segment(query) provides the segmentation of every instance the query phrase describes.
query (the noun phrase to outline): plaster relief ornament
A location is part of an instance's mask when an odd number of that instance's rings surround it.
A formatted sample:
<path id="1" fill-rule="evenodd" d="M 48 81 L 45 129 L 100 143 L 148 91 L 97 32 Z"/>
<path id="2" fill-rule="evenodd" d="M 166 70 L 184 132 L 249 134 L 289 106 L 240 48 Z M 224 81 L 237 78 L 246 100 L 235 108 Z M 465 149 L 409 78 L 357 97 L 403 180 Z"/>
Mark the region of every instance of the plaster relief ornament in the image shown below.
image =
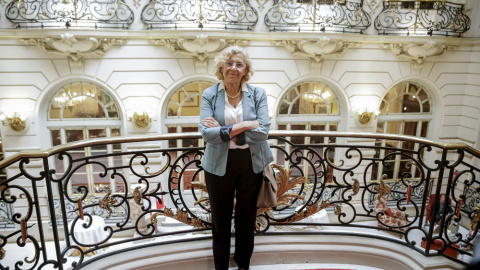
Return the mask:
<path id="1" fill-rule="evenodd" d="M 347 48 L 354 47 L 359 47 L 361 43 L 355 42 L 344 41 L 336 40 L 332 40 L 327 37 L 321 37 L 317 40 L 280 40 L 272 41 L 273 44 L 277 46 L 283 46 L 292 53 L 293 56 L 298 56 L 310 58 L 309 59 L 312 67 L 321 67 L 325 56 L 338 56 L 344 53 Z"/>
<path id="2" fill-rule="evenodd" d="M 65 33 L 60 36 L 60 38 L 56 37 L 21 39 L 21 41 L 28 45 L 36 45 L 43 49 L 47 53 L 67 56 L 71 67 L 81 67 L 84 62 L 84 57 L 89 54 L 95 54 L 102 57 L 112 46 L 125 44 L 126 40 L 124 39 L 107 38 L 87 37 L 76 37 L 70 33 Z"/>
<path id="3" fill-rule="evenodd" d="M 165 46 L 175 53 L 177 55 L 188 55 L 194 58 L 195 65 L 200 66 L 206 66 L 209 58 L 215 55 L 226 47 L 234 45 L 245 46 L 249 44 L 249 41 L 245 40 L 228 39 L 220 38 L 211 38 L 204 34 L 196 35 L 196 38 L 177 38 L 157 39 L 151 41 L 156 45 Z"/>
<path id="4" fill-rule="evenodd" d="M 384 49 L 389 49 L 400 59 L 406 59 L 410 60 L 412 68 L 416 69 L 420 69 L 427 58 L 437 56 L 441 56 L 446 51 L 457 46 L 455 46 L 438 43 L 434 41 L 428 41 L 424 44 L 416 43 L 380 43 L 379 46 Z"/>

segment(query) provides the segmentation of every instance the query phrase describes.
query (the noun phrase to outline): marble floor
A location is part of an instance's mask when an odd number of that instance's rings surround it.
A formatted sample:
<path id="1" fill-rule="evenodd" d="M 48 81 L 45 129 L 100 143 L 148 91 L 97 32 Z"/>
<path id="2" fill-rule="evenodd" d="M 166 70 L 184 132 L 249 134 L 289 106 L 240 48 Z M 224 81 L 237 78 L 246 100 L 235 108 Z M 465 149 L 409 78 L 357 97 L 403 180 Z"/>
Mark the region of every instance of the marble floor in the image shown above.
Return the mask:
<path id="1" fill-rule="evenodd" d="M 250 267 L 250 270 L 273 270 L 271 269 L 280 270 L 341 270 L 381 270 L 383 269 L 373 267 L 353 265 L 341 264 L 280 264 L 275 265 L 270 265 L 254 266 Z M 229 270 L 237 270 L 236 266 L 235 268 L 229 268 Z"/>

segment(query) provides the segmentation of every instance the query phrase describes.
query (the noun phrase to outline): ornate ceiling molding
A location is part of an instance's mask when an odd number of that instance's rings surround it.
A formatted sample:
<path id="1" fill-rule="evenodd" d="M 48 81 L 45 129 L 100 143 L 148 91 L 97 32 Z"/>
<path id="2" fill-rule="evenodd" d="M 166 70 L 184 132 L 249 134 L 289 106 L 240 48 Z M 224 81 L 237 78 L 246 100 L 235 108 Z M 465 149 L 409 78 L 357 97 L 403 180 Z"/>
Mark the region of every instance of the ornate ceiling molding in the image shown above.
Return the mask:
<path id="1" fill-rule="evenodd" d="M 202 66 L 206 66 L 208 62 L 209 57 L 213 56 L 225 48 L 234 45 L 245 46 L 251 43 L 247 40 L 232 39 L 216 38 L 211 38 L 206 35 L 201 34 L 196 36 L 196 38 L 174 38 L 158 39 L 152 40 L 153 44 L 158 45 L 165 46 L 171 50 L 177 55 L 188 55 L 194 58 L 195 65 Z"/>
<path id="2" fill-rule="evenodd" d="M 112 46 L 125 44 L 126 40 L 124 39 L 107 38 L 83 37 L 78 38 L 68 32 L 60 36 L 60 38 L 54 37 L 20 39 L 20 41 L 28 45 L 36 45 L 43 49 L 47 53 L 67 56 L 71 67 L 78 67 L 83 65 L 85 56 L 89 54 L 96 54 L 100 56 L 105 54 Z"/>
<path id="3" fill-rule="evenodd" d="M 325 56 L 338 56 L 344 53 L 347 48 L 354 47 L 359 47 L 361 43 L 357 42 L 353 42 L 336 40 L 332 40 L 326 37 L 322 37 L 317 40 L 275 40 L 271 42 L 277 46 L 283 46 L 292 53 L 293 56 L 297 56 L 308 57 L 310 61 L 311 67 L 321 67 L 323 60 Z"/>
<path id="4" fill-rule="evenodd" d="M 421 68 L 425 60 L 430 57 L 439 56 L 449 49 L 456 47 L 451 45 L 446 45 L 442 43 L 438 43 L 434 41 L 428 41 L 425 43 L 379 43 L 379 46 L 384 49 L 389 49 L 400 59 L 406 59 L 410 60 L 412 68 L 419 69 Z"/>

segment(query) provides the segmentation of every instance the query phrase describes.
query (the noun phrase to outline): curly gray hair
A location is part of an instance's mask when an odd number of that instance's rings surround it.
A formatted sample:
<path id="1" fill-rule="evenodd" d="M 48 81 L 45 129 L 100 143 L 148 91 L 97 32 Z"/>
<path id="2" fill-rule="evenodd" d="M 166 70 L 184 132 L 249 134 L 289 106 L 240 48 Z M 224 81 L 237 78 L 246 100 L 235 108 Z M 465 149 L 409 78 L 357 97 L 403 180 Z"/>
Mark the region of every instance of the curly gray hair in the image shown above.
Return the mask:
<path id="1" fill-rule="evenodd" d="M 254 73 L 254 69 L 253 69 L 251 61 L 245 49 L 237 45 L 228 47 L 223 50 L 215 57 L 214 62 L 214 72 L 216 76 L 219 80 L 223 80 L 224 78 L 223 74 L 221 70 L 230 57 L 235 54 L 239 54 L 243 55 L 248 72 L 244 76 L 242 79 L 242 83 L 247 82 Z"/>

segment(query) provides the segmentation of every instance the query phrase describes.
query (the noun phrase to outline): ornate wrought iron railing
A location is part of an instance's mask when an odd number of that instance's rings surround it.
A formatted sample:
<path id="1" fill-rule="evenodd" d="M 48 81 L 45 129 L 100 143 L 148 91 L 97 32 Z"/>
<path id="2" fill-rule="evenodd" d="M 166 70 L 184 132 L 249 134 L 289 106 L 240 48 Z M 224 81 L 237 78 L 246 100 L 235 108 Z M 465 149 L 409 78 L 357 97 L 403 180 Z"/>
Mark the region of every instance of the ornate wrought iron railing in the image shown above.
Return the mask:
<path id="1" fill-rule="evenodd" d="M 64 0 L 60 1 L 56 0 L 14 0 L 8 4 L 5 10 L 7 19 L 16 24 L 18 28 L 42 28 L 55 27 L 78 28 L 115 28 L 126 29 L 134 21 L 134 14 L 131 8 L 122 0 Z"/>
<path id="2" fill-rule="evenodd" d="M 465 197 L 465 203 L 463 206 L 463 210 L 464 208 L 465 212 L 470 212 L 474 211 L 476 206 L 480 204 L 480 186 L 476 185 L 478 187 L 470 186 L 466 186 L 465 189 L 464 193 Z"/>
<path id="3" fill-rule="evenodd" d="M 166 29 L 189 28 L 204 29 L 202 28 L 233 30 L 250 30 L 258 21 L 258 15 L 257 10 L 250 5 L 248 0 L 229 0 L 225 1 L 215 0 L 183 0 L 179 1 L 159 0 L 151 0 L 150 3 L 143 8 L 141 15 L 142 22 L 147 25 L 149 29 Z"/>
<path id="4" fill-rule="evenodd" d="M 346 0 L 342 1 L 326 0 L 308 0 L 302 1 L 276 0 L 274 6 L 269 9 L 265 17 L 265 24 L 270 27 L 270 31 L 296 31 L 300 32 L 307 31 L 315 31 L 322 32 L 329 31 L 338 32 L 361 33 L 371 25 L 371 20 L 370 15 L 363 10 L 363 1 L 359 0 Z"/>
<path id="5" fill-rule="evenodd" d="M 201 162 L 204 147 L 186 148 L 174 148 L 163 147 L 169 140 L 200 139 L 198 132 L 141 137 L 96 139 L 57 146 L 45 151 L 28 151 L 19 153 L 1 162 L 0 169 L 6 169 L 7 178 L 0 183 L 0 203 L 10 206 L 13 211 L 12 220 L 16 228 L 0 231 L 0 269 L 19 269 L 70 268 L 78 269 L 86 265 L 86 255 L 117 245 L 116 252 L 122 252 L 122 244 L 169 235 L 206 231 L 210 229 L 208 193 L 202 181 L 203 173 Z M 466 249 L 477 236 L 480 217 L 480 204 L 473 210 L 462 207 L 466 199 L 463 189 L 480 185 L 476 177 L 480 170 L 475 164 L 479 164 L 480 152 L 466 145 L 442 143 L 421 138 L 383 134 L 327 132 L 307 132 L 271 131 L 269 142 L 276 158 L 276 167 L 280 205 L 273 209 L 258 209 L 257 233 L 268 235 L 303 226 L 314 229 L 318 233 L 343 233 L 327 229 L 341 227 L 352 228 L 348 235 L 363 235 L 360 229 L 385 240 L 401 243 L 427 256 L 445 256 L 445 249 L 453 250 L 467 257 L 473 255 Z M 383 179 L 371 181 L 372 166 L 390 166 L 392 155 L 402 155 L 402 161 L 409 160 L 408 166 L 415 166 L 419 176 L 413 181 L 409 172 L 403 173 L 401 179 L 393 182 Z M 434 223 L 432 216 L 426 216 L 429 193 L 424 190 L 431 190 L 438 200 L 430 208 L 433 213 L 437 212 L 439 194 L 446 193 L 453 209 L 450 214 L 446 210 L 436 226 L 424 226 L 426 222 Z M 106 179 L 115 179 L 110 187 L 125 186 L 113 192 L 99 193 L 87 182 L 79 184 L 79 179 L 85 176 L 84 169 L 89 166 L 96 166 L 96 179 L 104 184 Z M 77 158 L 74 149 L 120 143 L 125 151 Z M 93 220 L 115 219 L 117 213 L 117 222 L 101 222 L 100 231 L 105 234 L 94 242 L 87 242 L 76 234 L 85 228 L 91 229 L 95 226 Z M 369 204 L 372 196 L 379 201 L 385 196 L 390 197 L 390 209 L 408 215 L 402 222 L 391 222 L 388 211 Z M 158 221 L 162 215 L 192 226 L 186 230 L 171 232 L 163 230 Z M 295 144 L 289 140 L 298 137 L 335 137 L 334 143 L 320 144 Z M 330 209 L 330 222 L 304 222 L 323 209 Z M 415 147 L 407 150 L 375 143 L 382 140 L 408 142 Z M 24 248 L 24 254 L 10 265 L 5 265 L 5 256 L 14 256 L 11 247 Z M 137 150 L 138 142 L 156 142 L 155 147 Z M 112 166 L 105 160 L 119 157 L 123 161 Z M 50 237 L 54 245 L 54 250 L 45 248 Z M 375 155 L 379 150 L 389 150 L 386 156 Z M 122 213 L 115 208 L 124 209 L 126 218 L 121 219 Z M 442 248 L 432 248 L 433 242 L 441 244 Z M 57 164 L 67 164 L 60 170 L 56 171 Z M 98 260 L 109 256 L 99 256 L 90 260 Z M 390 237 L 389 233 L 405 238 Z M 72 257 L 71 253 L 77 253 L 78 257 Z M 408 188 L 394 188 L 402 185 Z"/>
<path id="6" fill-rule="evenodd" d="M 424 181 L 420 184 L 421 179 L 417 179 L 413 178 L 414 179 L 406 179 L 403 181 L 400 179 L 391 180 L 385 181 L 390 187 L 392 191 L 406 192 L 409 184 L 416 187 L 412 189 L 411 200 L 421 204 L 425 191 L 425 186 L 427 181 Z M 403 194 L 394 192 L 389 194 L 385 196 L 387 201 L 393 203 L 404 197 Z M 374 200 L 377 198 L 376 194 L 371 193 L 369 199 L 370 205 L 373 205 Z M 379 182 L 374 180 L 371 182 Z M 428 190 L 427 192 L 429 195 L 430 193 Z M 432 182 L 434 179 L 429 180 Z M 431 184 L 430 187 L 431 189 Z"/>
<path id="7" fill-rule="evenodd" d="M 459 36 L 469 30 L 471 24 L 471 20 L 464 12 L 463 5 L 446 1 L 383 1 L 383 9 L 379 15 L 375 18 L 374 25 L 380 34 L 409 35 L 432 35 L 455 36 Z"/>

